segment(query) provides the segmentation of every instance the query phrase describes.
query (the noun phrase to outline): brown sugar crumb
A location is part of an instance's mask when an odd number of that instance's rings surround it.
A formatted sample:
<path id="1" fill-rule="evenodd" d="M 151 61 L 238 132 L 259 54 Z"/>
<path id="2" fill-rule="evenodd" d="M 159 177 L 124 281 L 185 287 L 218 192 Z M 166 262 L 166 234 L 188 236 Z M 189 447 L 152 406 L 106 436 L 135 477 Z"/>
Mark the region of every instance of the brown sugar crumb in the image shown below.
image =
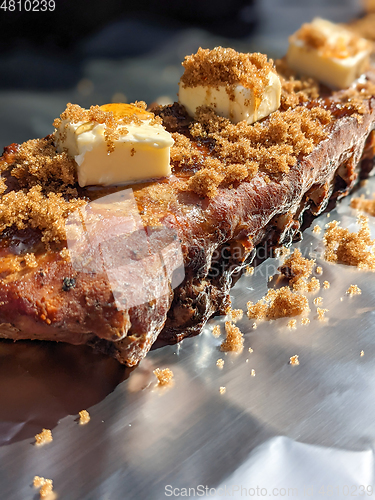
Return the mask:
<path id="1" fill-rule="evenodd" d="M 375 198 L 370 200 L 363 197 L 358 197 L 360 198 L 353 198 L 351 201 L 350 205 L 351 207 L 362 211 L 367 213 L 372 216 L 375 216 Z"/>
<path id="2" fill-rule="evenodd" d="M 356 232 L 351 232 L 347 229 L 340 227 L 338 221 L 333 221 L 327 225 L 327 229 L 324 236 L 325 250 L 325 257 L 328 262 L 336 262 L 358 267 L 359 269 L 375 270 L 375 257 L 372 252 L 372 247 L 374 243 L 370 236 L 370 231 L 367 217 L 360 215 L 357 220 L 361 228 Z"/>
<path id="3" fill-rule="evenodd" d="M 313 302 L 314 304 L 314 305 L 318 306 L 322 305 L 323 302 L 323 298 L 321 297 L 316 297 Z"/>
<path id="4" fill-rule="evenodd" d="M 0 167 L 1 175 L 7 177 L 14 188 L 0 195 L 0 233 L 11 227 L 21 230 L 29 227 L 40 230 L 42 235 L 41 239 L 47 246 L 52 242 L 61 242 L 66 240 L 65 222 L 70 213 L 85 205 L 86 201 L 78 198 L 77 191 L 73 186 L 76 181 L 74 160 L 69 159 L 65 153 L 57 154 L 51 137 L 28 141 L 18 146 L 11 163 L 1 163 Z M 26 261 L 27 265 L 33 264 L 32 257 L 28 256 Z"/>
<path id="5" fill-rule="evenodd" d="M 89 422 L 91 418 L 89 413 L 87 410 L 83 410 L 79 412 L 79 418 L 80 416 L 79 423 L 82 425 L 86 424 Z"/>
<path id="6" fill-rule="evenodd" d="M 252 327 L 253 329 L 257 329 L 257 323 L 253 323 Z"/>
<path id="7" fill-rule="evenodd" d="M 54 145 L 52 135 L 42 139 L 37 139 L 26 141 L 19 146 L 15 153 L 13 163 L 9 165 L 5 164 L 3 168 L 9 169 L 11 176 L 17 179 L 20 185 L 25 188 L 40 184 L 44 186 L 48 185 L 48 191 L 54 191 L 74 185 L 77 179 L 75 162 L 65 153 L 57 153 Z"/>
<path id="8" fill-rule="evenodd" d="M 68 248 L 64 247 L 59 253 L 60 257 L 64 260 L 70 260 L 70 253 L 68 249 Z"/>
<path id="9" fill-rule="evenodd" d="M 220 358 L 220 359 L 217 360 L 216 365 L 217 367 L 218 365 L 219 369 L 223 369 L 224 364 L 224 360 Z"/>
<path id="10" fill-rule="evenodd" d="M 19 191 L 11 191 L 0 198 L 0 233 L 4 231 L 6 228 L 14 226 L 18 229 L 24 229 L 29 226 L 33 228 L 39 228 L 42 232 L 42 242 L 46 243 L 64 241 L 66 237 L 65 222 L 70 213 L 86 204 L 85 200 L 77 200 L 65 201 L 61 194 L 50 193 L 43 195 L 41 186 L 35 186 L 27 192 Z"/>
<path id="11" fill-rule="evenodd" d="M 47 429 L 43 429 L 41 433 L 35 435 L 35 440 L 37 445 L 43 445 L 49 443 L 53 441 L 53 439 L 51 430 Z"/>
<path id="12" fill-rule="evenodd" d="M 360 355 L 362 358 L 364 356 L 364 352 L 365 351 L 361 350 Z"/>
<path id="13" fill-rule="evenodd" d="M 202 196 L 214 197 L 218 191 L 218 187 L 224 179 L 225 177 L 224 175 L 212 169 L 205 168 L 199 171 L 190 178 L 188 184 L 188 189 L 189 189 L 199 195 Z"/>
<path id="14" fill-rule="evenodd" d="M 226 387 L 222 386 L 219 388 L 219 391 L 221 395 L 225 394 L 226 391 Z"/>
<path id="15" fill-rule="evenodd" d="M 287 326 L 291 329 L 296 329 L 297 321 L 298 320 L 292 319 L 287 323 Z"/>
<path id="16" fill-rule="evenodd" d="M 309 311 L 308 299 L 304 296 L 294 292 L 287 287 L 283 287 L 277 290 L 272 289 L 268 291 L 267 295 L 255 304 L 248 302 L 247 305 L 248 310 L 247 314 L 250 319 L 264 319 L 268 320 L 286 317 L 298 316 Z"/>
<path id="17" fill-rule="evenodd" d="M 245 270 L 245 275 L 250 276 L 252 276 L 254 273 L 254 267 L 250 266 L 247 266 Z"/>
<path id="18" fill-rule="evenodd" d="M 293 366 L 296 366 L 300 364 L 299 361 L 299 356 L 297 355 L 295 355 L 290 357 L 289 364 Z"/>
<path id="19" fill-rule="evenodd" d="M 322 321 L 326 319 L 325 317 L 325 313 L 328 312 L 328 309 L 324 309 L 319 307 L 317 309 L 318 320 Z"/>
<path id="20" fill-rule="evenodd" d="M 24 259 L 27 267 L 31 268 L 35 268 L 39 266 L 38 265 L 34 254 L 30 253 L 28 253 L 24 255 Z"/>
<path id="21" fill-rule="evenodd" d="M 33 482 L 33 486 L 36 488 L 40 488 L 39 492 L 40 498 L 44 498 L 50 495 L 53 491 L 53 482 L 51 479 L 47 479 L 43 477 L 37 476 L 35 476 Z"/>
<path id="22" fill-rule="evenodd" d="M 316 272 L 319 276 L 320 275 L 323 273 L 323 268 L 321 266 L 317 266 L 316 268 Z"/>
<path id="23" fill-rule="evenodd" d="M 290 255 L 290 248 L 286 247 L 280 247 L 275 249 L 275 257 L 282 259 L 284 259 Z"/>
<path id="24" fill-rule="evenodd" d="M 250 346 L 248 350 L 250 354 L 251 352 L 252 354 L 253 350 Z"/>
<path id="25" fill-rule="evenodd" d="M 255 369 L 252 369 L 250 374 L 251 374 L 252 377 L 255 377 L 256 375 Z"/>
<path id="26" fill-rule="evenodd" d="M 182 84 L 187 87 L 206 86 L 217 87 L 224 84 L 229 94 L 231 85 L 240 84 L 247 88 L 253 89 L 255 95 L 260 96 L 265 86 L 268 82 L 268 75 L 273 69 L 273 60 L 268 61 L 266 55 L 258 53 L 240 53 L 230 48 L 217 47 L 212 50 L 199 48 L 197 53 L 187 56 L 182 64 L 185 70 L 181 78 Z"/>
<path id="27" fill-rule="evenodd" d="M 212 330 L 212 335 L 216 338 L 218 338 L 221 334 L 221 330 L 220 325 L 215 325 Z"/>
<path id="28" fill-rule="evenodd" d="M 245 312 L 241 309 L 230 309 L 229 313 L 229 317 L 231 321 L 235 323 L 243 318 L 243 313 Z"/>
<path id="29" fill-rule="evenodd" d="M 317 225 L 315 225 L 313 229 L 313 233 L 316 234 L 320 234 L 321 232 L 321 227 Z"/>
<path id="30" fill-rule="evenodd" d="M 329 281 L 324 281 L 323 284 L 323 288 L 325 289 L 329 289 L 330 287 L 330 285 Z"/>
<path id="31" fill-rule="evenodd" d="M 241 330 L 229 321 L 225 322 L 226 338 L 222 343 L 219 350 L 226 352 L 235 352 L 239 353 L 243 351 L 244 338 Z"/>
<path id="32" fill-rule="evenodd" d="M 305 281 L 311 276 L 313 268 L 315 261 L 312 259 L 310 260 L 303 257 L 301 252 L 299 249 L 295 249 L 293 253 L 289 258 L 285 260 L 283 264 L 279 269 L 282 274 L 289 280 L 289 284 L 294 288 L 296 284 L 298 284 L 297 289 L 301 287 L 301 280 Z"/>
<path id="33" fill-rule="evenodd" d="M 301 324 L 306 326 L 306 325 L 310 324 L 310 319 L 308 318 L 302 318 L 301 320 Z"/>
<path id="34" fill-rule="evenodd" d="M 234 124 L 228 119 L 217 116 L 212 109 L 205 107 L 198 108 L 196 114 L 197 121 L 190 125 L 190 130 L 193 140 L 177 138 L 179 142 L 171 150 L 171 159 L 173 164 L 182 166 L 187 162 L 202 166 L 188 181 L 187 188 L 195 192 L 200 196 L 214 197 L 218 192 L 218 188 L 232 186 L 236 183 L 251 180 L 259 172 L 263 173 L 263 178 L 289 172 L 290 168 L 296 164 L 301 155 L 309 154 L 313 150 L 315 145 L 327 136 L 326 126 L 331 120 L 331 113 L 323 109 L 316 107 L 309 109 L 299 105 L 294 109 L 273 112 L 265 121 L 255 123 L 250 126 L 243 122 Z M 197 147 L 193 146 L 194 139 L 198 140 L 202 137 L 211 141 L 210 158 L 204 157 Z"/>
<path id="35" fill-rule="evenodd" d="M 162 369 L 158 368 L 153 371 L 153 372 L 156 377 L 158 381 L 158 385 L 162 386 L 170 384 L 174 376 L 172 371 L 168 368 Z"/>
<path id="36" fill-rule="evenodd" d="M 349 296 L 360 295 L 362 293 L 361 289 L 356 285 L 352 285 L 354 284 L 350 285 L 348 289 L 346 290 L 346 294 L 351 295 Z"/>

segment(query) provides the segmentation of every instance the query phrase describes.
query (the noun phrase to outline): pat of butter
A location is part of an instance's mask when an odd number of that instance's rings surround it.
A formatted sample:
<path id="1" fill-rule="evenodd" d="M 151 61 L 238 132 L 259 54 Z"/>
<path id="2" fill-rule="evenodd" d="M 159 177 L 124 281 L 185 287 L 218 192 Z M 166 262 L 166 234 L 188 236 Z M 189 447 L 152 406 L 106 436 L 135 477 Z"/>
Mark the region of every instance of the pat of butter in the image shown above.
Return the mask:
<path id="1" fill-rule="evenodd" d="M 267 116 L 278 109 L 280 105 L 281 86 L 279 78 L 276 74 L 271 71 L 268 75 L 268 82 L 263 90 L 262 95 L 256 96 L 251 88 L 247 88 L 239 84 L 228 87 L 225 83 L 216 87 L 199 85 L 194 87 L 189 87 L 180 82 L 179 89 L 179 101 L 185 108 L 190 115 L 194 116 L 197 108 L 201 106 L 207 106 L 213 108 L 217 115 L 230 119 L 234 124 L 244 120 L 249 124 L 253 123 Z"/>
<path id="2" fill-rule="evenodd" d="M 315 38 L 314 47 L 305 37 L 301 36 L 301 30 L 290 37 L 290 42 L 287 54 L 287 61 L 290 68 L 301 74 L 313 77 L 329 87 L 341 89 L 348 87 L 364 72 L 368 63 L 372 45 L 367 40 L 358 37 L 349 30 L 323 19 L 315 18 L 312 23 L 303 27 L 311 32 Z"/>
<path id="3" fill-rule="evenodd" d="M 153 122 L 154 115 L 133 105 L 117 103 L 100 106 L 103 111 L 113 113 L 116 125 L 115 132 L 119 135 L 113 142 L 113 150 L 108 152 L 106 135 L 107 127 L 105 123 L 98 123 L 94 121 L 73 123 L 70 119 L 62 120 L 55 132 L 55 145 L 59 152 L 65 151 L 75 159 L 77 165 L 78 181 L 81 187 L 92 185 L 118 185 L 131 183 L 168 176 L 171 174 L 170 160 L 170 148 L 174 142 L 170 134 L 160 124 Z M 134 115 L 134 120 L 128 120 Z"/>

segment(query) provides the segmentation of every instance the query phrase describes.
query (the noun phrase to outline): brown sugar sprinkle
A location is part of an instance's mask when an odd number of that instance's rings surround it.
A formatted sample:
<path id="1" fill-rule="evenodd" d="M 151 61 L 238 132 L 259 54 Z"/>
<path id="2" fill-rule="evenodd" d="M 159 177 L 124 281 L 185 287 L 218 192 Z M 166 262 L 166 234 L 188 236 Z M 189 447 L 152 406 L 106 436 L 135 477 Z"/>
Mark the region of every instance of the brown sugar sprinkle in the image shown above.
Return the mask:
<path id="1" fill-rule="evenodd" d="M 47 245 L 52 242 L 64 241 L 66 237 L 65 223 L 70 213 L 85 205 L 87 201 L 76 199 L 65 201 L 62 194 L 48 193 L 46 196 L 42 191 L 42 186 L 34 186 L 28 192 L 20 191 L 11 191 L 0 198 L 0 234 L 6 229 L 13 226 L 19 229 L 24 229 L 28 227 L 40 229 L 42 233 L 42 241 Z"/>
<path id="2" fill-rule="evenodd" d="M 219 388 L 219 391 L 221 395 L 225 394 L 226 391 L 226 387 L 222 386 Z"/>
<path id="3" fill-rule="evenodd" d="M 56 153 L 51 137 L 44 139 L 32 140 L 21 144 L 15 152 L 12 164 L 0 163 L 0 174 L 10 178 L 17 187 L 5 193 L 0 194 L 0 233 L 11 226 L 21 230 L 29 227 L 41 230 L 42 240 L 47 246 L 52 242 L 64 241 L 66 237 L 65 222 L 70 213 L 86 204 L 85 200 L 77 198 L 77 190 L 71 186 L 76 182 L 74 162 L 68 158 L 65 153 Z M 30 254 L 25 260 L 28 267 L 36 265 Z"/>
<path id="4" fill-rule="evenodd" d="M 217 193 L 219 186 L 228 187 L 240 182 L 250 180 L 260 171 L 267 176 L 290 172 L 290 168 L 296 164 L 301 155 L 309 154 L 319 142 L 327 136 L 326 126 L 331 120 L 330 112 L 319 107 L 308 108 L 301 106 L 283 111 L 277 111 L 272 114 L 264 121 L 248 125 L 244 122 L 234 124 L 228 119 L 217 116 L 212 109 L 203 106 L 197 109 L 196 120 L 190 126 L 191 140 L 181 134 L 176 133 L 172 134 L 175 141 L 174 145 L 171 149 L 171 161 L 181 167 L 192 165 L 202 167 L 189 179 L 187 188 L 202 196 L 214 197 Z M 211 141 L 212 145 L 209 158 L 194 145 L 194 138 L 198 141 L 201 137 Z"/>
<path id="5" fill-rule="evenodd" d="M 220 358 L 220 359 L 217 360 L 216 365 L 217 367 L 218 365 L 219 369 L 222 369 L 224 366 L 224 360 Z"/>
<path id="6" fill-rule="evenodd" d="M 299 356 L 297 355 L 295 355 L 290 357 L 289 364 L 293 366 L 296 366 L 300 364 L 299 361 Z"/>
<path id="7" fill-rule="evenodd" d="M 253 349 L 250 347 L 249 346 L 248 352 L 251 353 L 253 352 Z"/>
<path id="8" fill-rule="evenodd" d="M 321 297 L 316 297 L 313 302 L 314 304 L 314 305 L 318 306 L 322 305 L 323 302 L 323 298 Z"/>
<path id="9" fill-rule="evenodd" d="M 351 207 L 362 211 L 367 213 L 372 216 L 375 216 L 375 198 L 370 200 L 363 197 L 358 197 L 360 198 L 353 198 L 350 203 Z"/>
<path id="10" fill-rule="evenodd" d="M 13 163 L 9 165 L 4 163 L 3 168 L 9 170 L 11 175 L 18 180 L 19 185 L 24 188 L 36 185 L 48 186 L 48 191 L 64 192 L 69 191 L 69 187 L 73 186 L 77 180 L 75 162 L 65 153 L 57 153 L 54 145 L 52 136 L 48 136 L 47 138 L 30 140 L 23 143 L 19 146 L 15 153 Z M 76 195 L 76 191 L 72 191 Z"/>
<path id="11" fill-rule="evenodd" d="M 252 369 L 250 375 L 253 377 L 257 376 L 256 375 L 255 369 Z"/>
<path id="12" fill-rule="evenodd" d="M 372 247 L 374 243 L 370 236 L 370 231 L 367 217 L 360 215 L 358 218 L 358 224 L 361 226 L 357 232 L 351 232 L 347 229 L 340 227 L 338 221 L 333 221 L 327 225 L 327 229 L 324 236 L 325 250 L 325 257 L 328 262 L 336 262 L 358 267 L 360 269 L 375 270 L 375 257 L 372 252 Z"/>
<path id="13" fill-rule="evenodd" d="M 282 265 L 279 269 L 282 274 L 289 280 L 289 285 L 294 288 L 297 284 L 297 290 L 301 285 L 301 280 L 305 281 L 311 276 L 312 272 L 315 262 L 313 259 L 307 259 L 303 257 L 301 252 L 299 249 L 295 249 L 292 255 L 286 259 Z"/>
<path id="14" fill-rule="evenodd" d="M 346 290 L 346 294 L 351 295 L 349 296 L 360 295 L 362 293 L 361 289 L 356 285 L 352 285 L 354 284 L 350 285 L 348 289 Z"/>
<path id="15" fill-rule="evenodd" d="M 320 275 L 323 273 L 323 270 L 321 266 L 317 266 L 316 268 L 316 272 L 319 276 Z"/>
<path id="16" fill-rule="evenodd" d="M 170 384 L 174 376 L 172 371 L 168 368 L 162 369 L 158 368 L 153 371 L 153 372 L 156 377 L 158 381 L 158 385 L 164 386 Z"/>
<path id="17" fill-rule="evenodd" d="M 218 338 L 221 334 L 221 330 L 220 325 L 215 325 L 212 330 L 212 335 L 216 338 Z"/>
<path id="18" fill-rule="evenodd" d="M 243 317 L 243 313 L 245 312 L 241 309 L 230 309 L 229 313 L 229 317 L 231 321 L 235 323 L 237 321 L 241 320 Z"/>
<path id="19" fill-rule="evenodd" d="M 296 329 L 297 321 L 298 320 L 292 319 L 287 323 L 287 326 L 291 329 Z"/>
<path id="20" fill-rule="evenodd" d="M 227 186 L 236 182 L 252 179 L 259 170 L 267 174 L 277 174 L 289 172 L 290 167 L 296 165 L 298 155 L 310 154 L 316 144 L 326 137 L 324 126 L 330 122 L 331 117 L 330 112 L 318 107 L 310 109 L 300 106 L 294 109 L 289 109 L 283 112 L 277 111 L 270 115 L 265 122 L 257 122 L 251 126 L 243 122 L 233 124 L 228 119 L 217 116 L 213 110 L 203 106 L 197 110 L 197 121 L 190 131 L 193 136 L 198 137 L 202 136 L 212 140 L 215 145 L 211 152 L 210 162 L 205 159 L 204 168 L 195 173 L 189 180 L 188 188 L 202 196 L 214 197 L 220 185 Z M 178 152 L 178 158 L 188 158 L 191 151 L 191 145 L 185 151 L 180 148 Z M 202 153 L 195 153 L 196 158 L 203 163 Z M 171 159 L 175 160 L 174 154 L 178 146 L 171 149 Z"/>
<path id="21" fill-rule="evenodd" d="M 89 422 L 91 418 L 89 413 L 87 410 L 83 410 L 79 412 L 79 418 L 80 416 L 79 423 L 82 425 L 86 424 Z"/>
<path id="22" fill-rule="evenodd" d="M 35 440 L 37 445 L 43 445 L 49 443 L 53 441 L 53 439 L 51 430 L 47 429 L 43 429 L 41 433 L 35 435 Z"/>
<path id="23" fill-rule="evenodd" d="M 43 477 L 37 476 L 35 476 L 33 480 L 33 486 L 36 488 L 40 488 L 39 492 L 40 498 L 44 498 L 50 495 L 53 491 L 53 482 L 51 479 L 47 479 Z"/>
<path id="24" fill-rule="evenodd" d="M 279 258 L 284 259 L 290 255 L 290 248 L 286 247 L 280 247 L 275 249 L 275 257 Z"/>
<path id="25" fill-rule="evenodd" d="M 360 355 L 362 358 L 364 356 L 364 352 L 365 351 L 361 350 Z"/>
<path id="26" fill-rule="evenodd" d="M 313 229 L 313 233 L 316 234 L 320 234 L 321 232 L 321 227 L 317 225 L 315 225 Z"/>
<path id="27" fill-rule="evenodd" d="M 301 320 L 301 324 L 306 326 L 306 325 L 310 324 L 310 319 L 308 318 L 302 318 Z"/>
<path id="28" fill-rule="evenodd" d="M 326 319 L 325 317 L 325 313 L 328 312 L 328 309 L 324 309 L 319 307 L 317 309 L 318 320 L 322 321 Z"/>
<path id="29" fill-rule="evenodd" d="M 247 88 L 253 89 L 255 95 L 260 96 L 265 86 L 268 82 L 268 75 L 273 69 L 273 60 L 268 61 L 266 55 L 259 53 L 240 53 L 230 48 L 217 47 L 212 50 L 199 48 L 197 53 L 187 56 L 182 64 L 185 70 L 180 80 L 184 86 L 188 87 L 205 86 L 217 87 L 221 85 L 225 85 L 227 92 L 230 93 L 230 86 L 236 84 L 240 84 Z"/>
<path id="30" fill-rule="evenodd" d="M 365 100 L 371 99 L 371 98 L 375 93 L 375 84 L 369 80 L 358 83 L 355 87 L 350 87 L 339 94 L 339 98 L 342 104 L 349 109 L 354 110 L 361 115 L 368 113 L 368 105 L 366 105 Z"/>
<path id="31" fill-rule="evenodd" d="M 28 253 L 24 255 L 24 259 L 27 267 L 31 268 L 35 268 L 39 266 L 38 265 L 34 254 L 30 253 Z"/>
<path id="32" fill-rule="evenodd" d="M 250 302 L 247 303 L 248 310 L 247 314 L 250 319 L 262 319 L 271 320 L 284 317 L 289 317 L 298 316 L 309 311 L 308 299 L 304 296 L 294 292 L 287 287 L 283 287 L 277 290 L 270 289 L 264 298 L 254 304 Z"/>
<path id="33" fill-rule="evenodd" d="M 254 267 L 250 266 L 247 266 L 245 269 L 245 275 L 248 276 L 252 276 L 254 273 Z"/>
<path id="34" fill-rule="evenodd" d="M 226 352 L 235 352 L 239 353 L 242 352 L 244 343 L 244 338 L 242 333 L 238 327 L 237 327 L 229 321 L 225 322 L 226 338 L 222 343 L 219 350 Z"/>
<path id="35" fill-rule="evenodd" d="M 323 288 L 325 289 L 329 289 L 330 287 L 330 283 L 328 281 L 324 281 L 323 284 Z"/>

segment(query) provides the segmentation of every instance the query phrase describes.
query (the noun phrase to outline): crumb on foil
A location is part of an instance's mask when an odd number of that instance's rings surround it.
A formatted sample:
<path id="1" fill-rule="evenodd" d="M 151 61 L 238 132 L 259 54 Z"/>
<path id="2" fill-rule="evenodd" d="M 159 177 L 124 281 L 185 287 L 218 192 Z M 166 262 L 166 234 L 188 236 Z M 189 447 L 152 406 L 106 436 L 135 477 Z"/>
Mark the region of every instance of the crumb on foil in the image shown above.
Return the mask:
<path id="1" fill-rule="evenodd" d="M 157 368 L 153 371 L 153 372 L 156 377 L 158 381 L 158 385 L 163 386 L 170 384 L 174 376 L 172 371 L 168 368 L 163 369 Z"/>
<path id="2" fill-rule="evenodd" d="M 53 439 L 51 430 L 47 429 L 43 429 L 41 433 L 35 435 L 35 440 L 37 445 L 43 445 L 49 443 L 53 441 Z"/>
<path id="3" fill-rule="evenodd" d="M 220 349 L 225 352 L 235 352 L 239 353 L 242 352 L 244 343 L 244 338 L 242 333 L 240 329 L 230 322 L 225 322 L 226 338 L 222 343 Z"/>
<path id="4" fill-rule="evenodd" d="M 86 410 L 81 410 L 79 413 L 79 423 L 82 425 L 87 424 L 90 420 L 91 418 L 89 412 Z"/>

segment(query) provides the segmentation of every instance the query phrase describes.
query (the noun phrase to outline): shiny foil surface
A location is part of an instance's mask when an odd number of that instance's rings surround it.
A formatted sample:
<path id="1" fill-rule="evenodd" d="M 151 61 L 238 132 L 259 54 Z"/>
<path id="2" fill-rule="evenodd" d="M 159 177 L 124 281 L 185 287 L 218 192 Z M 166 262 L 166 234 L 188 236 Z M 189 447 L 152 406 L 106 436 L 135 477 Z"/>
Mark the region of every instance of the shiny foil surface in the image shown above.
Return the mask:
<path id="1" fill-rule="evenodd" d="M 1 498 L 12 500 L 39 497 L 31 482 L 36 474 L 52 479 L 57 498 L 73 500 L 163 498 L 185 496 L 196 498 L 287 496 L 304 497 L 374 495 L 375 375 L 375 273 L 339 264 L 329 264 L 323 258 L 323 231 L 317 235 L 309 227 L 298 245 L 305 256 L 313 257 L 324 272 L 317 279 L 330 281 L 330 287 L 308 295 L 311 309 L 309 326 L 302 325 L 298 317 L 296 330 L 287 326 L 288 319 L 257 323 L 256 329 L 246 315 L 237 324 L 245 334 L 245 348 L 241 354 L 221 353 L 225 317 L 218 317 L 211 320 L 201 335 L 176 345 L 153 349 L 135 370 L 126 369 L 113 360 L 94 353 L 89 348 L 36 342 L 0 342 L 0 468 Z M 268 259 L 255 269 L 254 275 L 242 277 L 232 290 L 233 308 L 246 309 L 246 302 L 259 300 L 277 280 L 278 259 Z M 323 214 L 316 221 L 323 228 L 330 220 L 340 220 L 342 226 L 356 231 L 356 211 L 349 207 L 349 199 L 345 199 L 331 215 Z M 172 386 L 157 387 L 153 370 L 158 367 L 172 369 L 174 376 Z M 43 428 L 52 429 L 53 442 L 40 447 L 35 445 L 34 435 Z M 313 298 L 323 297 L 322 307 L 328 309 L 325 321 L 318 321 Z M 356 193 L 370 197 L 375 189 L 375 178 Z M 89 410 L 92 419 L 85 426 L 78 423 L 78 411 Z M 358 285 L 363 294 L 349 297 L 346 291 L 351 284 Z M 216 339 L 212 334 L 213 325 L 221 325 L 222 335 Z M 300 365 L 292 366 L 288 360 L 298 354 Z M 223 370 L 215 364 L 219 358 L 225 359 Z M 370 226 L 375 237 L 375 219 L 370 217 Z"/>

